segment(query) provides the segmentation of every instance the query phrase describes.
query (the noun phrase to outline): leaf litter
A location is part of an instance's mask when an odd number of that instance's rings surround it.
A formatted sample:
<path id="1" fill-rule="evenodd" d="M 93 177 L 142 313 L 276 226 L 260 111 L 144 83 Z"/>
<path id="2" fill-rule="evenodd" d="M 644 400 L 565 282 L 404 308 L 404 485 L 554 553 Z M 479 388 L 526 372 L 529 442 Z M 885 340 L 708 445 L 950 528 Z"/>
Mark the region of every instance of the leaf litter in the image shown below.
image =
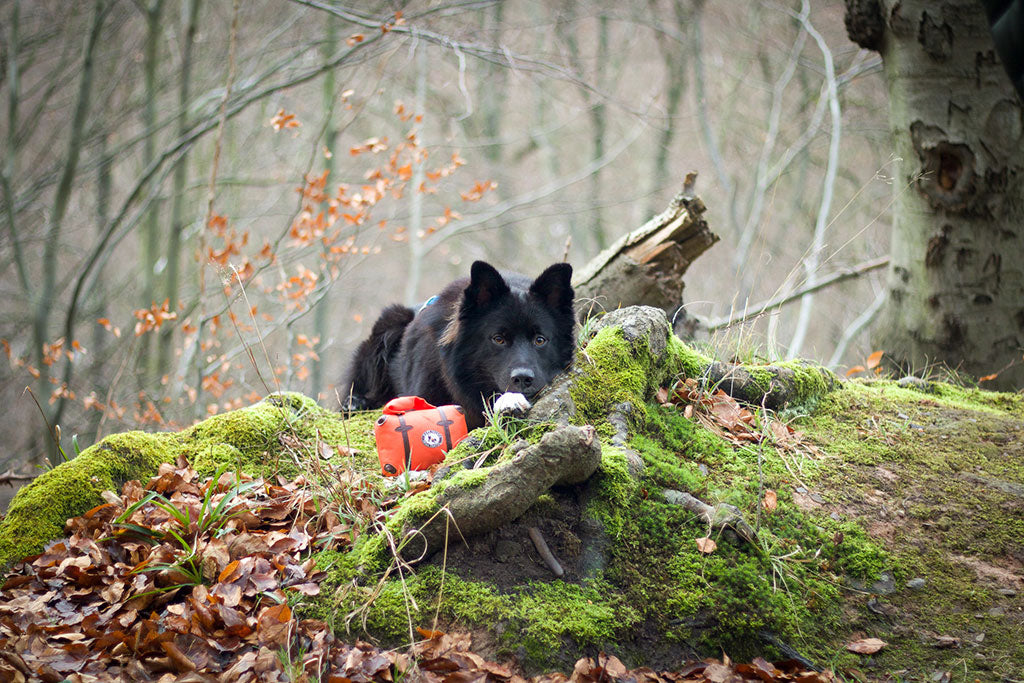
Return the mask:
<path id="1" fill-rule="evenodd" d="M 694 378 L 684 378 L 677 381 L 670 387 L 662 387 L 658 391 L 655 399 L 663 406 L 681 409 L 686 419 L 696 419 L 704 428 L 737 446 L 748 446 L 768 443 L 775 446 L 787 469 L 796 480 L 800 481 L 800 462 L 798 458 L 807 457 L 818 460 L 823 455 L 818 447 L 804 438 L 804 434 L 766 409 L 759 416 L 721 389 L 710 391 Z M 785 454 L 797 456 L 795 466 L 790 463 Z"/>
<path id="2" fill-rule="evenodd" d="M 0 584 L 0 680 L 59 682 L 146 680 L 189 683 L 208 681 L 326 681 L 330 683 L 468 683 L 472 681 L 526 683 L 514 665 L 495 663 L 473 652 L 470 635 L 418 629 L 422 639 L 403 651 L 381 649 L 365 641 L 343 642 L 324 621 L 299 618 L 289 604 L 317 594 L 324 572 L 316 569 L 312 551 L 348 548 L 363 528 L 381 522 L 403 492 L 382 500 L 367 481 L 350 470 L 336 472 L 331 496 L 317 498 L 305 478 L 274 482 L 223 471 L 203 483 L 184 460 L 164 465 L 146 485 L 128 481 L 120 496 L 108 492 L 102 504 L 67 522 L 68 537 L 15 565 Z M 608 680 L 641 683 L 780 681 L 835 681 L 833 674 L 814 672 L 791 660 L 772 664 L 761 658 L 737 665 L 726 657 L 691 663 L 674 672 L 656 672 L 647 668 L 628 669 L 615 656 L 579 659 L 570 675 L 557 672 L 533 677 L 534 683 L 595 683 Z"/>

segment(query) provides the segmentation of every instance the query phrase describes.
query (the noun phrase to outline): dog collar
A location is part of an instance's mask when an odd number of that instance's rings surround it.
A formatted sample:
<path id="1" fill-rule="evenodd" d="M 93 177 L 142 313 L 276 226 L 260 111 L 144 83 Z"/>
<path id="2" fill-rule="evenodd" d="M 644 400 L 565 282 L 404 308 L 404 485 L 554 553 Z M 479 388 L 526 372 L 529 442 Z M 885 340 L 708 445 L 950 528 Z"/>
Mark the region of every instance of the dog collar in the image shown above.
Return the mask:
<path id="1" fill-rule="evenodd" d="M 422 304 L 419 308 L 417 312 L 421 312 L 429 306 L 430 306 L 437 302 L 439 298 L 436 294 Z"/>

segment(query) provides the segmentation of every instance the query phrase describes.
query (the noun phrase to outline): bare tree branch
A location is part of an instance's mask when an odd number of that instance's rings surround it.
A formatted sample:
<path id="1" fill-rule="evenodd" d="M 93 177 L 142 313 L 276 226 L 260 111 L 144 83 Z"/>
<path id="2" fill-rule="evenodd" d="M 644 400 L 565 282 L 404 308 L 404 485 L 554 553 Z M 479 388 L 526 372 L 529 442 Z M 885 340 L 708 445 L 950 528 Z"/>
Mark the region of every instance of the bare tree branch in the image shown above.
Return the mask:
<path id="1" fill-rule="evenodd" d="M 708 324 L 707 331 L 712 332 L 744 322 L 802 297 L 809 293 L 817 292 L 827 287 L 881 268 L 886 267 L 889 263 L 889 255 L 864 262 L 839 271 L 790 293 L 761 302 L 739 313 L 713 320 Z"/>

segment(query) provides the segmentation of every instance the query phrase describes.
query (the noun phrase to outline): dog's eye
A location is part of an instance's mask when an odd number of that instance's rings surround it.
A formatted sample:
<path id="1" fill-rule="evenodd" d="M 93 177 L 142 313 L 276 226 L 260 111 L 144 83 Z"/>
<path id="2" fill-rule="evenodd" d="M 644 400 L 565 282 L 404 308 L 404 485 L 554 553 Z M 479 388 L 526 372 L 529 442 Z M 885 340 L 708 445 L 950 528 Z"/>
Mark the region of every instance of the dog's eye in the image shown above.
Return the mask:
<path id="1" fill-rule="evenodd" d="M 539 347 L 543 346 L 548 342 L 547 338 L 541 335 L 537 335 L 534 339 L 534 344 Z"/>
<path id="2" fill-rule="evenodd" d="M 506 341 L 505 337 L 500 334 L 496 334 L 491 337 L 492 342 L 500 346 L 505 345 Z"/>

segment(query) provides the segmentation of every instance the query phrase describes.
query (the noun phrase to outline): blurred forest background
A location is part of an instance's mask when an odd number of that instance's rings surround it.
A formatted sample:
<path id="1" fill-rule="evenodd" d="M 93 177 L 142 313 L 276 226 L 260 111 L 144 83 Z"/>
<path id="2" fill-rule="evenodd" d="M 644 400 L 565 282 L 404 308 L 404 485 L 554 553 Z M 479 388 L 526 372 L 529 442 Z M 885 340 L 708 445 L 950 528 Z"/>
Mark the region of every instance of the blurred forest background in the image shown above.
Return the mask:
<path id="1" fill-rule="evenodd" d="M 720 323 L 758 302 L 888 255 L 893 155 L 880 59 L 847 39 L 842 0 L 710 3 L 703 0 L 532 0 L 338 4 L 330 0 L 247 2 L 224 0 L 5 0 L 2 11 L 3 186 L 0 198 L 0 337 L 10 362 L 1 366 L 0 469 L 28 472 L 52 454 L 56 437 L 68 455 L 112 431 L 174 429 L 280 389 L 299 390 L 337 407 L 336 387 L 348 355 L 387 302 L 423 300 L 479 258 L 532 275 L 565 256 L 579 268 L 611 242 L 665 208 L 692 169 L 710 226 L 722 239 L 687 272 L 686 311 L 711 322 L 709 341 L 721 357 L 776 359 L 799 354 L 839 368 L 861 362 L 873 350 L 863 329 L 880 304 L 886 270 L 878 267 L 817 293 L 801 317 L 799 300 L 738 326 Z"/>

